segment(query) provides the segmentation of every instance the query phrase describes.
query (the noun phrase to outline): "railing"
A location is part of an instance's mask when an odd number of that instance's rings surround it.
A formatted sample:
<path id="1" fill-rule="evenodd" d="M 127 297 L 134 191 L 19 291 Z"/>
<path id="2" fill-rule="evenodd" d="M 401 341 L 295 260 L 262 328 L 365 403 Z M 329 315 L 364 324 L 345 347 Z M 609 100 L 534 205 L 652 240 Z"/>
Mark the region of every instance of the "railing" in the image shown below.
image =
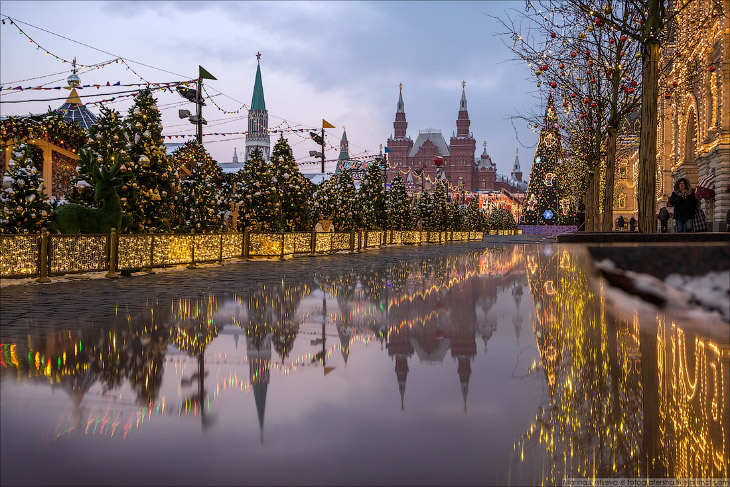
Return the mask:
<path id="1" fill-rule="evenodd" d="M 16 235 L 0 235 L 0 277 L 6 278 L 37 277 L 39 282 L 48 282 L 48 277 L 73 273 L 107 271 L 107 277 L 118 277 L 117 272 L 145 270 L 151 272 L 153 268 L 186 264 L 193 268 L 197 263 L 216 262 L 236 258 L 283 258 L 304 254 L 313 255 L 340 252 L 356 252 L 385 245 L 420 245 L 426 243 L 444 243 L 454 241 L 481 240 L 482 232 L 451 231 L 441 232 L 432 231 L 362 230 L 347 232 L 284 232 L 274 233 L 252 232 L 247 230 L 242 233 L 202 234 L 118 234 L 114 231 L 109 234 L 62 235 L 58 234 Z"/>

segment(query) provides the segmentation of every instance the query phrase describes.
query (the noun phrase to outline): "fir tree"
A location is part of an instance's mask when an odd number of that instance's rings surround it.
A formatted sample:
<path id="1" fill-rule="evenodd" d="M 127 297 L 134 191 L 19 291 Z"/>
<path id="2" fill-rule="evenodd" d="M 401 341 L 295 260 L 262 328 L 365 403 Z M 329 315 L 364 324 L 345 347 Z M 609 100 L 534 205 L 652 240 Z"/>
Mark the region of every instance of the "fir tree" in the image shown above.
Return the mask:
<path id="1" fill-rule="evenodd" d="M 387 228 L 398 230 L 409 230 L 413 228 L 413 221 L 409 198 L 402 178 L 398 174 L 391 182 L 390 188 L 387 193 L 385 206 L 387 221 Z"/>
<path id="2" fill-rule="evenodd" d="M 362 182 L 358 195 L 357 202 L 360 212 L 360 227 L 370 229 L 383 228 L 385 221 L 385 193 L 380 166 L 376 163 L 371 163 L 368 167 L 365 177 Z"/>
<path id="3" fill-rule="evenodd" d="M 307 201 L 309 197 L 309 181 L 300 172 L 287 140 L 282 135 L 274 146 L 270 162 L 274 173 L 274 184 L 277 189 L 280 200 L 282 223 L 282 230 L 304 230 L 307 226 Z"/>
<path id="4" fill-rule="evenodd" d="M 336 230 L 341 231 L 349 231 L 357 228 L 357 223 L 359 216 L 359 210 L 356 199 L 356 191 L 353 179 L 349 172 L 345 171 L 337 178 L 335 196 L 335 206 L 337 210 L 333 216 L 333 220 Z"/>
<path id="5" fill-rule="evenodd" d="M 439 184 L 436 189 L 431 199 L 430 218 L 430 230 L 445 230 L 449 225 L 449 220 L 448 209 L 446 199 L 446 192 L 443 185 Z"/>
<path id="6" fill-rule="evenodd" d="M 168 231 L 180 223 L 174 196 L 177 179 L 168 160 L 163 142 L 160 112 L 150 90 L 146 89 L 139 92 L 126 120 L 127 130 L 131 145 L 129 154 L 136 176 L 138 187 L 135 208 L 131 208 L 134 220 L 133 231 Z"/>
<path id="7" fill-rule="evenodd" d="M 482 228 L 484 221 L 484 216 L 483 211 L 479 209 L 478 198 L 474 197 L 476 198 L 472 198 L 470 202 L 466 208 L 465 225 L 468 230 L 479 230 Z"/>
<path id="8" fill-rule="evenodd" d="M 260 225 L 261 230 L 272 231 L 280 231 L 283 226 L 281 208 L 278 193 L 275 184 L 275 176 L 271 165 L 265 162 L 262 153 L 259 149 L 255 149 L 245 166 L 243 178 L 246 211 L 243 216 L 245 227 L 256 227 Z"/>
<path id="9" fill-rule="evenodd" d="M 243 216 L 246 210 L 244 184 L 244 171 L 240 170 L 234 173 L 224 173 L 221 195 L 224 201 L 224 206 L 223 211 L 224 221 L 231 216 L 232 212 L 238 209 L 238 216 L 235 227 L 230 230 L 235 231 L 243 231 L 245 226 Z"/>
<path id="10" fill-rule="evenodd" d="M 339 210 L 336 205 L 338 186 L 338 182 L 339 176 L 333 175 L 332 177 L 320 183 L 314 192 L 311 198 L 310 211 L 310 216 L 313 227 L 321 218 L 328 219 L 332 219 Z"/>
<path id="11" fill-rule="evenodd" d="M 117 190 L 122 206 L 123 213 L 133 215 L 137 208 L 136 202 L 138 189 L 134 164 L 128 157 L 128 150 L 132 147 L 127 138 L 125 125 L 122 117 L 116 110 L 103 107 L 97 120 L 97 124 L 92 126 L 89 130 L 89 136 L 85 147 L 97 155 L 97 159 L 90 162 L 97 167 L 86 167 L 83 160 L 79 160 L 76 173 L 72 180 L 72 188 L 68 198 L 70 202 L 90 206 L 98 206 L 94 199 L 94 189 L 96 182 L 94 177 L 95 169 L 99 169 L 100 161 L 106 161 L 108 171 L 114 163 L 114 155 L 119 154 L 123 159 L 117 177 L 121 178 L 123 182 Z"/>
<path id="12" fill-rule="evenodd" d="M 530 225 L 557 225 L 563 223 L 573 215 L 562 215 L 560 209 L 559 178 L 562 153 L 559 128 L 552 96 L 548 97 L 548 103 L 531 172 L 528 188 L 525 198 L 523 223 Z"/>
<path id="13" fill-rule="evenodd" d="M 487 227 L 491 230 L 512 230 L 516 229 L 516 223 L 512 214 L 507 208 L 493 208 L 489 214 L 487 221 Z"/>
<path id="14" fill-rule="evenodd" d="M 421 229 L 426 230 L 430 230 L 434 228 L 432 220 L 433 207 L 432 202 L 433 196 L 429 193 L 423 193 L 418 200 L 416 206 L 417 219 L 421 224 Z"/>
<path id="15" fill-rule="evenodd" d="M 194 168 L 192 172 L 180 185 L 180 190 L 176 195 L 177 204 L 183 213 L 183 227 L 184 231 L 207 232 L 221 231 L 223 224 L 221 209 L 222 199 L 220 194 L 223 178 L 221 169 L 203 147 L 195 141 L 188 141 L 173 153 L 172 158 L 175 164 L 184 164 Z"/>
<path id="16" fill-rule="evenodd" d="M 52 208 L 47 197 L 44 192 L 44 184 L 39 166 L 42 161 L 42 154 L 38 148 L 29 144 L 20 144 L 13 149 L 4 174 L 0 194 L 0 233 L 18 234 L 23 233 L 34 233 L 48 226 L 48 220 L 51 215 Z"/>

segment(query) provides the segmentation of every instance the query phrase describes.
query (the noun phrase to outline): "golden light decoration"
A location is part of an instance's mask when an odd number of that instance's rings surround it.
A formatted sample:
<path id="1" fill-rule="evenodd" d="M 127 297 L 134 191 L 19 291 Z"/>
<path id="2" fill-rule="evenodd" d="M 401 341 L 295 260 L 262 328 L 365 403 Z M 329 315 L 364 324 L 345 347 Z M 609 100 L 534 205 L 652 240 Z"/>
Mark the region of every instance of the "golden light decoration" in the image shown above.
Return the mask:
<path id="1" fill-rule="evenodd" d="M 151 253 L 154 235 L 129 235 L 123 234 L 118 236 L 118 269 L 122 270 L 137 269 L 149 266 L 152 267 L 152 257 Z"/>
<path id="2" fill-rule="evenodd" d="M 38 263 L 38 259 L 39 235 L 0 235 L 0 276 L 7 277 L 33 276 L 39 274 Z"/>
<path id="3" fill-rule="evenodd" d="M 107 270 L 109 264 L 107 254 L 109 235 L 78 235 L 72 236 L 50 235 L 49 242 L 50 274 L 56 274 Z"/>

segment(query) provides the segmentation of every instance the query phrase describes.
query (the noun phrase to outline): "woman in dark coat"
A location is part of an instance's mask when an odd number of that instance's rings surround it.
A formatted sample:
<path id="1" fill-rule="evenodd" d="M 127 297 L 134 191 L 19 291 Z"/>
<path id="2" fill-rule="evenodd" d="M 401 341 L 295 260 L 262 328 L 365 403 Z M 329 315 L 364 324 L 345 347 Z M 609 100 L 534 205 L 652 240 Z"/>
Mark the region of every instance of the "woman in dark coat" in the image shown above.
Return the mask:
<path id="1" fill-rule="evenodd" d="M 674 207 L 674 216 L 676 224 L 676 230 L 678 233 L 691 231 L 691 222 L 696 210 L 697 202 L 694 192 L 691 190 L 688 179 L 683 177 L 678 179 L 675 183 L 674 190 L 670 196 L 668 203 Z"/>

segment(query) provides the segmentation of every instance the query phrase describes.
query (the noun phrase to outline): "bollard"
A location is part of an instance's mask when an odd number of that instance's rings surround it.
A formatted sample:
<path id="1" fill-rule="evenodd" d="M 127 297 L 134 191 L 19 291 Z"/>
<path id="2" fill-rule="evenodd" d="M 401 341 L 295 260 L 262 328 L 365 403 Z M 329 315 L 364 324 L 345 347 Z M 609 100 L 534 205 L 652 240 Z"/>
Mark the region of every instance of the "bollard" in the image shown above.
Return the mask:
<path id="1" fill-rule="evenodd" d="M 366 229 L 364 229 L 364 235 L 363 240 L 364 238 L 363 248 L 367 249 L 368 245 L 368 230 Z"/>
<path id="2" fill-rule="evenodd" d="M 42 283 L 46 283 L 51 282 L 48 276 L 48 238 L 49 232 L 45 227 L 41 229 L 41 233 L 39 265 L 39 271 L 40 275 L 36 282 Z"/>
<path id="3" fill-rule="evenodd" d="M 350 251 L 351 253 L 355 252 L 355 230 L 351 230 L 350 233 Z"/>
<path id="4" fill-rule="evenodd" d="M 192 269 L 193 269 L 197 268 L 195 261 L 195 236 L 193 231 L 191 242 L 191 263 L 185 268 Z"/>
<path id="5" fill-rule="evenodd" d="M 283 231 L 281 234 L 281 245 L 280 256 L 280 260 L 284 260 L 285 258 L 285 234 Z"/>
<path id="6" fill-rule="evenodd" d="M 249 230 L 248 228 L 244 228 L 243 236 L 242 251 L 242 257 L 245 261 L 249 259 L 249 247 L 250 241 Z"/>
<path id="7" fill-rule="evenodd" d="M 221 232 L 220 236 L 219 247 L 219 265 L 223 265 L 223 235 Z"/>
<path id="8" fill-rule="evenodd" d="M 148 274 L 153 274 L 155 273 L 153 269 L 154 261 L 154 249 L 155 237 L 153 232 L 150 228 L 149 233 L 151 241 L 150 242 L 149 265 L 149 266 L 143 270 Z"/>
<path id="9" fill-rule="evenodd" d="M 312 256 L 315 255 L 316 251 L 316 232 L 312 230 L 311 235 L 310 245 L 311 249 L 311 254 Z"/>
<path id="10" fill-rule="evenodd" d="M 107 278 L 115 279 L 120 277 L 116 272 L 117 261 L 118 243 L 117 233 L 115 228 L 112 228 L 111 230 L 109 242 L 109 268 L 108 273 L 104 276 Z"/>

